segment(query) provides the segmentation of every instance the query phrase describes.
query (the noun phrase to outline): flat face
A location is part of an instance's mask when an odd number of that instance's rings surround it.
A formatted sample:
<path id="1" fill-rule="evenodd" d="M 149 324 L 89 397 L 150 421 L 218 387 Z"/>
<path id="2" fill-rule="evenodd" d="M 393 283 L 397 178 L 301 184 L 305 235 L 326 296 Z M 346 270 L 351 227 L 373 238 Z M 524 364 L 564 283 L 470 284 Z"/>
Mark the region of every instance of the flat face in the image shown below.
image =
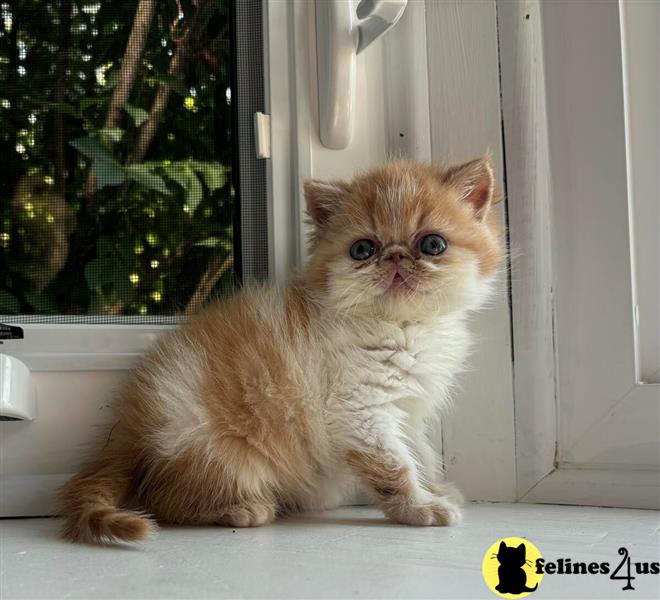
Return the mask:
<path id="1" fill-rule="evenodd" d="M 236 204 L 232 182 L 232 152 L 236 142 L 231 120 L 229 1 L 218 0 L 209 19 L 201 22 L 194 2 L 141 3 L 123 0 L 110 2 L 28 0 L 0 5 L 0 314 L 50 316 L 54 322 L 69 322 L 75 317 L 94 316 L 109 323 L 117 317 L 165 318 L 200 303 L 212 294 L 227 294 L 234 287 L 233 226 Z M 193 26 L 199 29 L 195 41 L 185 33 Z M 195 61 L 181 59 L 192 52 Z"/>
<path id="2" fill-rule="evenodd" d="M 503 251 L 497 232 L 488 220 L 477 215 L 473 204 L 461 196 L 465 190 L 461 181 L 452 182 L 447 172 L 433 167 L 396 161 L 374 170 L 335 190 L 336 198 L 328 201 L 328 216 L 315 240 L 312 263 L 330 300 L 339 307 L 413 316 L 433 315 L 476 305 L 488 294 L 487 284 L 502 263 Z"/>

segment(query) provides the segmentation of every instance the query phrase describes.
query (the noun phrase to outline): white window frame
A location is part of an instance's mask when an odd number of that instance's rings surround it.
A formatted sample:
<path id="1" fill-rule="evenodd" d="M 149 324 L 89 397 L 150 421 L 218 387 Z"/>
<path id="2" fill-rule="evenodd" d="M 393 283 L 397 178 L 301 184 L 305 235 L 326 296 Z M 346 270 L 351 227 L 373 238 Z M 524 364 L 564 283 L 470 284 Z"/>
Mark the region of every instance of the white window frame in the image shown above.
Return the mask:
<path id="1" fill-rule="evenodd" d="M 561 131 L 549 130 L 546 79 L 550 67 L 555 77 L 564 73 L 565 58 L 550 60 L 543 42 L 542 1 L 530 0 L 516 3 L 498 0 L 504 126 L 507 154 L 507 171 L 511 245 L 525 250 L 514 259 L 512 276 L 517 486 L 516 499 L 526 502 L 547 502 L 645 508 L 657 508 L 660 491 L 657 471 L 650 467 L 621 464 L 593 464 L 586 460 L 573 462 L 564 456 L 596 454 L 596 447 L 587 433 L 593 433 L 602 445 L 609 420 L 613 423 L 610 433 L 613 442 L 649 441 L 660 430 L 651 417 L 631 419 L 628 428 L 619 428 L 614 424 L 618 414 L 614 409 L 596 424 L 603 427 L 583 434 L 578 445 L 566 448 L 564 443 L 566 424 L 560 412 L 566 387 L 567 371 L 574 368 L 573 378 L 581 374 L 559 352 L 562 340 L 557 338 L 559 313 L 556 305 L 558 268 L 555 235 L 560 201 L 552 196 L 566 174 L 566 160 L 553 145 L 553 133 L 569 139 L 583 134 L 567 126 Z M 633 398 L 648 402 L 658 397 L 660 385 L 644 382 L 640 376 L 638 351 L 633 354 L 633 299 L 636 288 L 630 285 L 630 314 L 624 316 L 626 333 L 619 324 L 611 329 L 621 333 L 621 343 L 615 345 L 619 359 L 611 370 L 606 364 L 602 373 L 596 374 L 590 369 L 588 379 L 599 384 L 598 390 L 625 384 L 631 389 L 620 398 L 619 409 L 625 400 L 641 412 L 642 408 Z M 612 155 L 597 148 L 604 172 L 615 171 L 625 199 L 626 175 L 617 176 L 627 168 L 628 207 L 634 204 L 630 153 L 626 165 L 612 160 Z M 590 23 L 602 23 L 585 10 L 579 17 L 584 22 L 571 33 L 582 40 Z M 624 63 L 622 89 L 626 95 L 626 47 L 624 35 L 621 59 Z M 624 108 L 611 126 L 623 130 Z M 588 163 L 571 165 L 577 173 L 588 172 Z M 626 120 L 626 147 L 631 148 L 631 128 Z M 602 81 L 589 81 L 589 90 L 602 90 Z M 634 245 L 630 247 L 631 275 L 634 268 Z M 600 32 L 591 30 L 588 35 L 602 38 Z M 639 429 L 632 430 L 630 424 L 643 423 Z M 619 68 L 615 58 L 611 62 L 613 70 Z M 594 348 L 595 355 L 603 355 L 600 348 Z M 564 368 L 560 374 L 558 366 L 563 360 Z M 634 213 L 631 209 L 629 221 L 634 222 Z M 554 120 L 553 128 L 562 126 Z M 603 402 L 610 399 L 602 393 Z"/>

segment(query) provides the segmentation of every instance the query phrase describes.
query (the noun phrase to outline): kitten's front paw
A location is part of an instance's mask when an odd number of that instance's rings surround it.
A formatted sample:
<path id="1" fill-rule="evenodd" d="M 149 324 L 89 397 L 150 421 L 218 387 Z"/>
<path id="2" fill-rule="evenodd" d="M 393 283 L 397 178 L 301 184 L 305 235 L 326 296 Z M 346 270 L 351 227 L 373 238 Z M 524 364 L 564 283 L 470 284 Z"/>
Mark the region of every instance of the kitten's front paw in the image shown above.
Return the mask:
<path id="1" fill-rule="evenodd" d="M 267 505 L 254 504 L 254 505 L 237 506 L 229 507 L 225 513 L 215 521 L 219 525 L 225 525 L 242 528 L 247 527 L 255 527 L 264 525 L 273 521 L 275 517 L 275 511 L 274 507 Z"/>
<path id="2" fill-rule="evenodd" d="M 449 499 L 444 497 L 435 497 L 430 502 L 426 502 L 422 504 L 409 504 L 399 505 L 387 511 L 389 517 L 397 522 L 409 525 L 418 526 L 446 526 L 458 524 L 461 520 L 461 512 L 457 505 Z"/>

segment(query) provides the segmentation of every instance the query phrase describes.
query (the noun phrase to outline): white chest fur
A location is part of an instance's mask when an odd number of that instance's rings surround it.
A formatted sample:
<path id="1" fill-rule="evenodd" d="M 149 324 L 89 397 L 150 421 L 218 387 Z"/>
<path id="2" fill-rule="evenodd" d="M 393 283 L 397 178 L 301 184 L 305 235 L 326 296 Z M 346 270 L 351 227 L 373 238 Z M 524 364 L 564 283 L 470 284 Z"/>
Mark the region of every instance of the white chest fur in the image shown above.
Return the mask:
<path id="1" fill-rule="evenodd" d="M 427 413 L 446 403 L 451 386 L 457 373 L 461 370 L 469 348 L 469 336 L 463 315 L 451 315 L 421 323 L 397 325 L 389 323 L 375 323 L 344 332 L 340 353 L 342 396 L 352 404 L 361 406 L 394 403 L 407 412 Z"/>

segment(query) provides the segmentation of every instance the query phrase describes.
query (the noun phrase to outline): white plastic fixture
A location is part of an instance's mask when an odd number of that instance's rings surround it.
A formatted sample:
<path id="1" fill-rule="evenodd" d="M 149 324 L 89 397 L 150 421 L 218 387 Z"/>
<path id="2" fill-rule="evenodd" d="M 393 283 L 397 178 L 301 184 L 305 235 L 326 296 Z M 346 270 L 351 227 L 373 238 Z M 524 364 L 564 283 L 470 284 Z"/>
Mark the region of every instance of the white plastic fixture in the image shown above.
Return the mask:
<path id="1" fill-rule="evenodd" d="M 354 103 L 356 95 L 356 55 L 363 51 L 375 40 L 394 26 L 401 17 L 409 0 L 360 0 L 356 10 L 354 0 L 316 0 L 316 34 L 320 140 L 327 148 L 340 150 L 346 148 L 352 139 L 353 131 Z"/>
<path id="2" fill-rule="evenodd" d="M 271 158 L 271 142 L 270 119 L 270 115 L 260 112 L 256 112 L 254 116 L 255 142 L 255 149 L 257 157 L 261 159 Z"/>
<path id="3" fill-rule="evenodd" d="M 0 419 L 5 420 L 33 420 L 36 416 L 36 404 L 35 393 L 30 372 L 27 366 L 17 358 L 11 356 L 0 354 Z"/>

